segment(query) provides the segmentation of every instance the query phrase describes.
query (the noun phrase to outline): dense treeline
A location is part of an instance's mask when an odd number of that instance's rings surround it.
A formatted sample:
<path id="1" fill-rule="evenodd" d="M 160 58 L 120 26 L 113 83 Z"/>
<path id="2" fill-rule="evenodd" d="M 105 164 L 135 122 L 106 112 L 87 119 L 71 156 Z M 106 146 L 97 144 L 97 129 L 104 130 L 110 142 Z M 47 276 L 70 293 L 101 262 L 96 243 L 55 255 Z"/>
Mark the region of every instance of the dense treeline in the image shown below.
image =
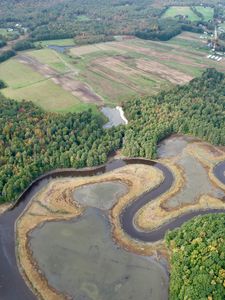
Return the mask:
<path id="1" fill-rule="evenodd" d="M 35 48 L 34 42 L 33 44 L 32 42 L 28 40 L 23 40 L 25 41 L 21 40 L 23 41 L 19 41 L 13 46 L 13 50 L 16 51 L 21 51 L 29 49 Z"/>
<path id="2" fill-rule="evenodd" d="M 213 69 L 209 69 L 203 73 L 202 77 L 194 79 L 188 84 L 184 86 L 179 86 L 171 90 L 162 92 L 155 96 L 149 97 L 142 99 L 136 99 L 129 101 L 124 104 L 125 113 L 129 121 L 125 134 L 124 154 L 130 156 L 138 156 L 150 158 L 156 157 L 156 146 L 158 142 L 167 136 L 172 133 L 181 133 L 193 135 L 216 145 L 225 145 L 225 75 Z"/>
<path id="3" fill-rule="evenodd" d="M 68 38 L 78 38 L 78 45 L 81 40 L 82 35 L 87 35 L 91 39 L 101 40 L 106 41 L 116 35 L 135 35 L 142 38 L 165 40 L 170 38 L 178 34 L 183 30 L 190 30 L 196 32 L 197 23 L 190 22 L 186 23 L 183 19 L 170 20 L 165 21 L 160 19 L 161 16 L 170 5 L 190 5 L 194 13 L 202 17 L 202 14 L 192 5 L 197 5 L 204 3 L 213 6 L 219 1 L 199 1 L 195 2 L 186 0 L 181 3 L 172 3 L 175 1 L 162 1 L 159 3 L 154 0 L 113 0 L 115 1 L 107 0 L 85 0 L 65 0 L 59 1 L 55 0 L 45 1 L 28 0 L 12 1 L 2 0 L 0 15 L 0 26 L 5 28 L 9 27 L 21 30 L 28 29 L 29 36 L 33 41 Z M 158 28 L 151 30 L 151 23 L 157 23 L 159 19 Z M 183 29 L 182 23 L 186 24 L 186 29 Z M 219 17 L 219 8 L 216 13 Z M 21 27 L 14 27 L 19 24 Z"/>
<path id="4" fill-rule="evenodd" d="M 0 63 L 3 62 L 16 55 L 16 52 L 13 50 L 9 50 L 2 52 L 0 55 Z"/>
<path id="5" fill-rule="evenodd" d="M 175 20 L 171 19 L 160 19 L 162 20 L 157 20 L 152 24 L 148 28 L 141 31 L 138 31 L 134 34 L 139 38 L 144 39 L 159 40 L 166 41 L 179 34 L 182 32 L 182 28 L 180 24 Z"/>
<path id="6" fill-rule="evenodd" d="M 7 87 L 6 83 L 2 80 L 0 78 L 0 89 L 2 89 Z"/>
<path id="7" fill-rule="evenodd" d="M 89 111 L 78 114 L 73 114 L 61 115 L 50 113 L 45 113 L 30 102 L 23 102 L 19 103 L 15 101 L 6 99 L 0 94 L 0 202 L 10 201 L 15 200 L 22 191 L 27 187 L 29 183 L 39 175 L 49 170 L 62 167 L 68 167 L 81 168 L 87 166 L 92 166 L 105 163 L 109 154 L 121 147 L 122 133 L 120 129 L 114 129 L 106 130 L 102 129 L 103 120 Z"/>
<path id="8" fill-rule="evenodd" d="M 110 36 L 122 34 L 131 34 L 137 29 L 147 28 L 150 19 L 160 15 L 162 7 L 158 8 L 153 6 L 153 0 L 129 0 L 125 1 L 121 0 L 95 0 L 97 1 L 89 0 L 65 0 L 61 1 L 53 0 L 48 1 L 24 0 L 19 1 L 13 0 L 14 1 L 1 0 L 0 23 L 0 27 L 8 28 L 14 28 L 17 23 L 28 29 L 30 35 L 35 41 L 40 40 L 54 39 L 71 38 L 75 37 L 84 33 L 95 36 Z"/>
<path id="9" fill-rule="evenodd" d="M 0 39 L 0 48 L 4 47 L 6 45 L 6 41 L 2 39 Z"/>
<path id="10" fill-rule="evenodd" d="M 191 22 L 182 18 L 178 20 L 169 18 L 168 19 L 164 18 L 162 19 L 158 19 L 151 22 L 147 29 L 144 29 L 140 31 L 136 31 L 135 34 L 138 38 L 153 40 L 159 40 L 164 41 L 168 40 L 184 31 L 188 31 L 198 33 L 203 33 L 204 31 L 201 25 L 203 25 L 201 20 L 201 22 Z M 205 24 L 204 25 L 207 26 L 208 22 L 204 22 Z"/>
<path id="11" fill-rule="evenodd" d="M 200 216 L 191 220 L 183 225 L 182 227 L 166 234 L 166 242 L 167 246 L 170 250 L 171 254 L 170 297 L 171 300 L 196 299 L 220 300 L 225 299 L 225 214 L 218 214 L 214 215 L 210 215 Z"/>

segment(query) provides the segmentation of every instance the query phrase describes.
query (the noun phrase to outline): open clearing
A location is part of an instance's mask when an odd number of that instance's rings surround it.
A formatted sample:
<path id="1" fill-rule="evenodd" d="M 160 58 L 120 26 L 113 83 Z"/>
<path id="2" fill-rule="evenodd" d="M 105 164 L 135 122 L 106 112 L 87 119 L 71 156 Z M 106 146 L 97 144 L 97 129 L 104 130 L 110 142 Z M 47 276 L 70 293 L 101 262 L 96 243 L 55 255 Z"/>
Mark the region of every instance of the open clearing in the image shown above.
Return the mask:
<path id="1" fill-rule="evenodd" d="M 3 90 L 4 94 L 19 100 L 28 99 L 33 101 L 47 110 L 64 112 L 71 111 L 80 111 L 89 107 L 101 106 L 106 104 L 115 106 L 133 97 L 155 94 L 162 88 L 169 88 L 175 84 L 185 84 L 193 78 L 200 75 L 207 67 L 214 67 L 220 71 L 225 71 L 225 59 L 218 62 L 207 59 L 208 49 L 204 40 L 200 39 L 200 34 L 185 32 L 167 42 L 162 42 L 134 39 L 122 39 L 118 41 L 83 46 L 73 47 L 65 53 L 56 52 L 55 50 L 46 48 L 22 52 L 14 58 L 1 64 L 0 78 L 6 81 L 8 88 Z"/>
<path id="2" fill-rule="evenodd" d="M 75 43 L 73 39 L 62 39 L 58 40 L 47 40 L 34 43 L 37 45 L 46 46 L 54 45 L 57 46 L 68 46 L 75 45 Z"/>
<path id="3" fill-rule="evenodd" d="M 192 11 L 190 7 L 186 6 L 170 6 L 163 15 L 164 18 L 173 18 L 179 15 L 181 15 L 188 16 L 188 19 L 191 21 L 196 21 L 201 19 Z"/>
<path id="4" fill-rule="evenodd" d="M 187 6 L 172 6 L 168 8 L 162 16 L 164 18 L 174 18 L 180 16 L 185 16 L 191 21 L 197 21 L 201 19 L 195 12 L 191 10 L 191 7 Z M 195 7 L 195 8 L 198 12 L 202 14 L 204 20 L 207 21 L 213 19 L 214 10 L 212 7 L 196 6 Z"/>
<path id="5" fill-rule="evenodd" d="M 204 20 L 208 21 L 209 20 L 213 19 L 214 11 L 215 10 L 211 7 L 197 6 L 196 9 L 204 16 Z"/>

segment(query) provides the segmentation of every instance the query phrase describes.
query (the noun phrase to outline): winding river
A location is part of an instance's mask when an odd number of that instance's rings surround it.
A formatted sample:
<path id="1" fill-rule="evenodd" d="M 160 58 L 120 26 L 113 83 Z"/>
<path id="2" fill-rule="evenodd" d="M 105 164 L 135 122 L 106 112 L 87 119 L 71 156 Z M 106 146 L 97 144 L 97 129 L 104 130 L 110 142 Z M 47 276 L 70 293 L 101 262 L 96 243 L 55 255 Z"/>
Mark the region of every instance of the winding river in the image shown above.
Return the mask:
<path id="1" fill-rule="evenodd" d="M 174 179 L 172 172 L 164 165 L 160 163 L 143 159 L 125 159 L 123 160 L 114 160 L 103 166 L 91 169 L 78 170 L 70 169 L 56 170 L 45 174 L 32 183 L 25 192 L 21 195 L 16 204 L 12 209 L 7 211 L 0 216 L 0 299 L 5 300 L 19 300 L 17 299 L 29 300 L 36 299 L 36 297 L 27 286 L 20 273 L 17 263 L 15 249 L 15 223 L 17 219 L 22 213 L 33 196 L 53 178 L 59 177 L 78 176 L 90 176 L 108 172 L 122 167 L 128 164 L 144 164 L 153 166 L 163 172 L 164 176 L 164 180 L 159 186 L 140 196 L 136 200 L 126 207 L 120 217 L 121 225 L 126 233 L 135 239 L 148 242 L 153 242 L 162 239 L 168 229 L 172 229 L 179 226 L 184 222 L 198 215 L 212 213 L 225 212 L 225 210 L 214 209 L 202 210 L 185 214 L 175 219 L 155 230 L 150 232 L 139 231 L 134 225 L 133 220 L 134 216 L 139 209 L 148 202 L 154 199 L 167 191 L 172 186 Z M 214 167 L 214 174 L 221 182 L 225 184 L 225 160 Z"/>

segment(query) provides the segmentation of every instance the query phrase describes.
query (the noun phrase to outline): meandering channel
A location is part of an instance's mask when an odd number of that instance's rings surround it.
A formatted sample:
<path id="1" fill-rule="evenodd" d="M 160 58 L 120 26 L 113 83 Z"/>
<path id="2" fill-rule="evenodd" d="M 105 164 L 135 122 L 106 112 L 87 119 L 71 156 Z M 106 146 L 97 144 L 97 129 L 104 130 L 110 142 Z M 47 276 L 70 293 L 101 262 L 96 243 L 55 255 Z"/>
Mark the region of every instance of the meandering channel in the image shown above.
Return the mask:
<path id="1" fill-rule="evenodd" d="M 0 216 L 0 275 L 0 298 L 3 300 L 15 300 L 19 299 L 28 300 L 36 299 L 36 297 L 27 286 L 21 274 L 17 265 L 16 255 L 15 225 L 17 219 L 22 213 L 34 195 L 53 178 L 57 177 L 80 176 L 90 176 L 108 172 L 122 167 L 128 164 L 142 164 L 151 165 L 163 172 L 164 176 L 164 181 L 157 187 L 139 197 L 124 209 L 120 217 L 121 225 L 124 231 L 133 238 L 148 242 L 153 242 L 162 239 L 168 229 L 172 229 L 180 226 L 184 222 L 198 215 L 213 213 L 225 212 L 225 209 L 209 209 L 192 212 L 183 215 L 177 218 L 172 220 L 154 231 L 148 232 L 138 230 L 133 223 L 133 219 L 137 211 L 148 202 L 155 199 L 164 193 L 172 186 L 174 179 L 172 172 L 164 165 L 160 163 L 143 159 L 127 159 L 125 160 L 115 160 L 104 166 L 91 169 L 78 170 L 70 169 L 57 170 L 47 173 L 39 178 L 31 184 L 18 200 L 16 204 L 11 210 L 7 211 Z M 216 165 L 214 169 L 214 174 L 221 182 L 225 184 L 225 161 Z"/>

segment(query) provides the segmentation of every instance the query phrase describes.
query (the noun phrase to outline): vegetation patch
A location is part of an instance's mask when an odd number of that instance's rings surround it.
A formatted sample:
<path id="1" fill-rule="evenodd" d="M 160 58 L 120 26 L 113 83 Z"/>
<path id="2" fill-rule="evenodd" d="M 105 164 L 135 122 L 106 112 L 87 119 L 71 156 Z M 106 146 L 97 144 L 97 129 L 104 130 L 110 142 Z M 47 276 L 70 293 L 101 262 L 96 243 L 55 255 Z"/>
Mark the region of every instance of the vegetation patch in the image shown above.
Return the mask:
<path id="1" fill-rule="evenodd" d="M 58 39 L 56 40 L 45 40 L 37 42 L 35 42 L 35 44 L 38 48 L 38 46 L 44 47 L 49 46 L 70 46 L 75 45 L 74 40 L 75 39 Z"/>
<path id="2" fill-rule="evenodd" d="M 112 129 L 105 131 L 102 127 L 104 122 L 100 116 L 93 114 L 90 110 L 79 114 L 71 113 L 64 115 L 43 112 L 43 111 L 30 102 L 17 102 L 7 99 L 0 95 L 0 152 L 0 202 L 9 202 L 15 200 L 34 179 L 38 176 L 49 170 L 64 167 L 73 167 L 77 168 L 105 163 L 109 154 L 121 147 L 122 137 L 121 129 Z"/>
<path id="3" fill-rule="evenodd" d="M 203 73 L 202 77 L 194 79 L 188 85 L 177 87 L 168 91 L 164 91 L 155 96 L 142 99 L 134 99 L 124 103 L 125 114 L 129 121 L 129 124 L 125 133 L 124 154 L 128 156 L 135 157 L 139 156 L 149 158 L 156 157 L 157 143 L 172 133 L 178 133 L 189 134 L 210 142 L 215 145 L 225 145 L 224 95 L 223 94 L 225 77 L 223 73 L 220 73 L 213 69 L 209 69 Z"/>
<path id="4" fill-rule="evenodd" d="M 187 6 L 170 6 L 163 15 L 163 18 L 173 18 L 181 16 L 187 17 L 186 18 L 191 21 L 195 21 L 200 20 L 200 17 L 195 14 L 191 9 L 191 7 Z"/>
<path id="5" fill-rule="evenodd" d="M 217 214 L 215 215 L 210 215 L 200 216 L 193 219 L 184 224 L 182 227 L 166 234 L 166 244 L 170 251 L 171 255 L 170 261 L 171 265 L 170 288 L 170 300 L 197 299 L 207 299 L 211 300 L 216 299 L 225 299 L 225 259 L 224 255 L 225 247 L 225 214 Z"/>

